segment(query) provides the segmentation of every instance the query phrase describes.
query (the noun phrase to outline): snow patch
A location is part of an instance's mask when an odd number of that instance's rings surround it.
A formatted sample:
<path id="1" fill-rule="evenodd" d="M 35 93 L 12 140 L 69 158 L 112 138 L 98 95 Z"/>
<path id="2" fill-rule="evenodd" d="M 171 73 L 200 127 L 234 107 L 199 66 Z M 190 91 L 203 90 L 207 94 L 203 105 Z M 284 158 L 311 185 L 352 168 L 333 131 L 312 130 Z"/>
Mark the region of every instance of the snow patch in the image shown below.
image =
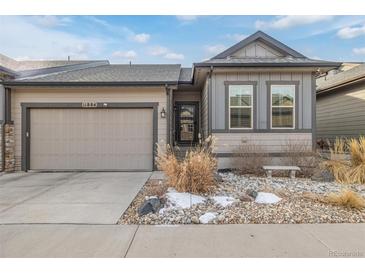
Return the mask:
<path id="1" fill-rule="evenodd" d="M 193 205 L 205 202 L 205 198 L 201 196 L 183 192 L 182 193 L 176 192 L 169 192 L 167 193 L 166 194 L 167 201 L 166 203 L 168 208 L 180 208 L 184 209 L 189 208 Z"/>
<path id="2" fill-rule="evenodd" d="M 235 198 L 227 196 L 216 196 L 212 197 L 212 198 L 216 204 L 218 204 L 223 207 L 225 207 L 232 204 L 237 201 Z"/>
<path id="3" fill-rule="evenodd" d="M 199 219 L 200 223 L 205 224 L 207 224 L 215 219 L 217 215 L 217 213 L 213 212 L 208 212 L 199 217 Z"/>
<path id="4" fill-rule="evenodd" d="M 271 204 L 279 202 L 282 199 L 272 193 L 262 192 L 258 192 L 258 194 L 255 200 L 256 204 L 257 203 Z"/>

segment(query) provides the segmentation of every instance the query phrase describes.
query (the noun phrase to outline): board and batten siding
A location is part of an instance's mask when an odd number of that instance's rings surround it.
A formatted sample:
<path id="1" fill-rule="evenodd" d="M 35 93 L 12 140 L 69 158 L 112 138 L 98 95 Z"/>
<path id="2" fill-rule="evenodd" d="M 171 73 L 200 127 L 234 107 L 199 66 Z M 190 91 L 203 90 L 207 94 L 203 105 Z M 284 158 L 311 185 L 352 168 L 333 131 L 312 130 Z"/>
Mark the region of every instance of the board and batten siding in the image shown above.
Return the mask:
<path id="1" fill-rule="evenodd" d="M 151 102 L 158 103 L 158 113 L 160 113 L 163 107 L 166 109 L 167 98 L 165 87 L 113 87 L 109 88 L 97 87 L 76 87 L 54 88 L 44 87 L 32 88 L 18 87 L 12 89 L 12 97 L 11 102 L 12 106 L 12 120 L 14 121 L 15 133 L 15 160 L 16 170 L 20 170 L 21 166 L 21 114 L 21 103 L 43 102 L 52 103 L 85 102 L 112 102 L 116 103 L 143 102 Z M 162 118 L 158 114 L 158 135 L 157 133 L 158 142 L 166 141 L 166 123 L 167 119 Z"/>
<path id="2" fill-rule="evenodd" d="M 343 87 L 337 90 L 330 91 L 326 94 L 321 95 L 317 95 L 317 115 L 316 119 L 317 125 L 317 138 L 329 139 L 330 141 L 334 141 L 338 137 L 346 137 L 344 138 L 358 137 L 361 135 L 365 135 L 365 82 L 363 82 L 355 85 Z"/>
<path id="3" fill-rule="evenodd" d="M 221 153 L 230 153 L 237 151 L 242 139 L 254 139 L 268 149 L 268 152 L 279 153 L 283 151 L 283 147 L 289 140 L 298 140 L 302 142 L 308 143 L 308 149 L 311 149 L 312 143 L 312 97 L 314 92 L 311 72 L 253 72 L 241 73 L 243 72 L 231 73 L 213 73 L 211 94 L 212 98 L 212 131 L 217 140 L 216 152 Z M 256 127 L 253 132 L 241 133 L 227 130 L 230 125 L 226 125 L 226 104 L 225 81 L 252 81 L 257 83 L 257 92 L 255 110 Z M 291 132 L 281 133 L 277 133 L 271 132 L 268 117 L 270 109 L 270 104 L 268 101 L 269 91 L 267 81 L 289 81 L 298 82 L 298 96 L 296 104 L 297 108 L 297 128 Z"/>
<path id="4" fill-rule="evenodd" d="M 213 73 L 212 82 L 212 129 L 225 129 L 225 81 L 252 81 L 257 82 L 257 97 L 256 104 L 257 113 L 256 117 L 258 129 L 269 129 L 267 118 L 267 112 L 270 108 L 270 107 L 267 101 L 268 94 L 267 81 L 299 81 L 298 100 L 298 121 L 298 129 L 311 129 L 312 127 L 312 77 L 311 73 L 267 73 L 264 72 L 260 73 Z"/>

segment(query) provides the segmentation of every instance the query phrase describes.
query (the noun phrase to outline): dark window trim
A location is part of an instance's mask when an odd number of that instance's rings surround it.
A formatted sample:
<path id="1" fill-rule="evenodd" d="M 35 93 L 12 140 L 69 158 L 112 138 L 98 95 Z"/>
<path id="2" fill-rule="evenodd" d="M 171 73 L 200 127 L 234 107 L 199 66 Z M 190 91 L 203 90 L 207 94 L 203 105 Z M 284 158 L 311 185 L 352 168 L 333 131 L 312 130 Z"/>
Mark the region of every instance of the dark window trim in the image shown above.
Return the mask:
<path id="1" fill-rule="evenodd" d="M 30 109 L 51 109 L 55 108 L 64 109 L 83 109 L 81 102 L 63 103 L 31 103 L 25 102 L 21 104 L 22 113 L 21 111 L 21 145 L 22 143 L 21 152 L 21 167 L 22 171 L 28 171 L 30 168 L 30 126 Z M 153 170 L 157 169 L 155 160 L 158 138 L 158 108 L 159 104 L 157 102 L 129 103 L 109 102 L 105 102 L 108 106 L 104 106 L 104 102 L 100 103 L 97 103 L 96 107 L 91 109 L 118 109 L 145 108 L 149 108 L 153 109 L 153 142 L 152 146 L 153 152 Z"/>
<path id="2" fill-rule="evenodd" d="M 296 131 L 299 129 L 299 87 L 300 81 L 295 81 L 275 80 L 269 80 L 271 81 L 266 81 L 267 89 L 267 128 L 271 130 L 279 130 L 279 128 L 272 128 L 271 123 L 271 117 L 272 111 L 271 106 L 272 102 L 271 93 L 271 86 L 274 85 L 294 85 L 295 87 L 295 106 L 294 104 L 295 109 L 294 116 L 295 114 L 294 120 L 295 124 L 293 129 L 289 128 L 288 129 L 284 128 L 281 128 L 285 130 L 290 130 L 291 132 Z"/>
<path id="3" fill-rule="evenodd" d="M 234 130 L 228 131 L 224 129 L 215 129 L 211 131 L 213 132 L 211 133 L 312 133 L 312 130 L 310 129 L 263 129 L 245 130 L 244 129 L 238 130 Z"/>
<path id="4" fill-rule="evenodd" d="M 224 131 L 228 133 L 241 132 L 252 132 L 256 130 L 257 128 L 257 88 L 258 82 L 256 81 L 224 81 L 225 89 L 225 127 Z M 253 96 L 252 109 L 253 107 L 252 114 L 253 115 L 252 120 L 253 124 L 252 125 L 252 129 L 230 129 L 229 120 L 230 111 L 229 108 L 229 86 L 232 85 L 252 85 L 253 87 Z"/>

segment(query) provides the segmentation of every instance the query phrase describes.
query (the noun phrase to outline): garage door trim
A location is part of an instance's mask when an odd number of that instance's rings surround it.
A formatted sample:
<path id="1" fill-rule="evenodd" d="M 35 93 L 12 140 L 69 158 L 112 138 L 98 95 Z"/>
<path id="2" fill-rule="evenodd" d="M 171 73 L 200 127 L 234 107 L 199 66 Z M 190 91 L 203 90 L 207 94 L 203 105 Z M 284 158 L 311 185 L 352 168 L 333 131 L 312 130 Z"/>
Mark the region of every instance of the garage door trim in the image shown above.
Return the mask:
<path id="1" fill-rule="evenodd" d="M 53 109 L 57 108 L 62 109 L 85 109 L 82 102 L 62 103 L 39 103 L 33 102 L 31 103 L 21 103 L 22 112 L 21 115 L 22 141 L 22 156 L 21 167 L 22 171 L 28 171 L 30 167 L 30 109 Z M 129 103 L 113 102 L 99 102 L 93 105 L 92 109 L 118 109 L 149 108 L 153 109 L 153 169 L 156 169 L 155 156 L 157 143 L 158 125 L 158 103 L 156 102 Z M 86 109 L 90 109 L 90 107 L 86 107 Z"/>

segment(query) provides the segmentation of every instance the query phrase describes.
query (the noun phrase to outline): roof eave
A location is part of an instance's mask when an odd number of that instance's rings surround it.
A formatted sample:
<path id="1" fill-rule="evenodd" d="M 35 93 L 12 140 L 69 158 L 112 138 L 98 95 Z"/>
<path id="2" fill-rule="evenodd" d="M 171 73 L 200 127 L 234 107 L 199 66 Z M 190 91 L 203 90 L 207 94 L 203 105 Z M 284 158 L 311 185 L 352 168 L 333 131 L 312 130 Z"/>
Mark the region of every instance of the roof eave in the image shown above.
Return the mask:
<path id="1" fill-rule="evenodd" d="M 350 85 L 359 83 L 360 82 L 365 81 L 365 76 L 363 76 L 347 81 L 345 81 L 339 82 L 332 85 L 330 85 L 326 87 L 317 89 L 316 93 L 319 94 L 328 93 L 326 92 L 332 91 L 339 88 Z"/>
<path id="2" fill-rule="evenodd" d="M 67 86 L 94 86 L 101 87 L 105 86 L 109 87 L 128 86 L 161 86 L 172 85 L 176 85 L 179 83 L 176 81 L 143 81 L 121 82 L 54 82 L 39 82 L 35 81 L 31 82 L 19 81 L 7 81 L 3 83 L 6 86 L 11 87 L 18 86 L 29 87 L 50 86 L 54 87 Z"/>
<path id="3" fill-rule="evenodd" d="M 333 62 L 329 62 L 331 63 L 243 63 L 245 64 L 236 63 L 194 63 L 194 67 L 318 67 L 335 68 L 341 65 L 341 63 Z"/>

